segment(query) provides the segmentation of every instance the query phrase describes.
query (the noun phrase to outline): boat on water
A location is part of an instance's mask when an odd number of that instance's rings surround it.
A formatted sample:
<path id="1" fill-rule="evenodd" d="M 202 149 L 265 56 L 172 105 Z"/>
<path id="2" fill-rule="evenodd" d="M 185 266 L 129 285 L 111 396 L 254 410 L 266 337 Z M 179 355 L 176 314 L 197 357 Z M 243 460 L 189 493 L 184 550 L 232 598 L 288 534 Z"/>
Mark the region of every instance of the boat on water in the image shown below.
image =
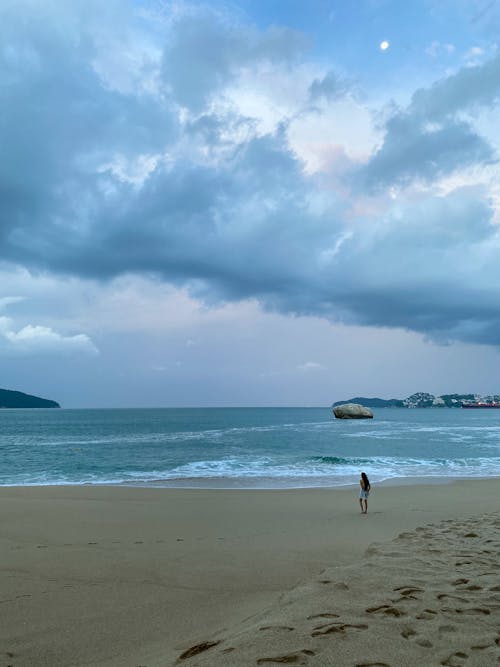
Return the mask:
<path id="1" fill-rule="evenodd" d="M 479 409 L 484 408 L 488 409 L 495 408 L 500 409 L 500 402 L 488 403 L 484 403 L 478 402 L 476 403 L 462 403 L 461 407 L 463 408 L 470 409 Z"/>

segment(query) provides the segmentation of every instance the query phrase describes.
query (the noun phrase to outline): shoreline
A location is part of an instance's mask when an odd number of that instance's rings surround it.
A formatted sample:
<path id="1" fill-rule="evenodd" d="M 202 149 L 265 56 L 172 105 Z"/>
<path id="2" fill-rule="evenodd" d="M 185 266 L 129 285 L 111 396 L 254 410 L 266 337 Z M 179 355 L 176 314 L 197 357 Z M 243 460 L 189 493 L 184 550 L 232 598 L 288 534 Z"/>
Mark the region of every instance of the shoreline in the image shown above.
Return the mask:
<path id="1" fill-rule="evenodd" d="M 399 533 L 444 520 L 457 520 L 480 515 L 497 503 L 498 479 L 456 481 L 450 484 L 377 485 L 370 497 L 368 516 L 360 514 L 356 488 L 277 489 L 269 490 L 178 489 L 113 486 L 0 487 L 0 564 L 4 621 L 0 630 L 0 644 L 11 654 L 14 667 L 94 664 L 109 667 L 173 665 L 185 649 L 218 636 L 234 637 L 247 622 L 270 612 L 281 614 L 280 599 L 301 595 L 298 587 L 317 580 L 324 570 L 360 564 L 370 544 L 394 539 Z M 196 665 L 197 657 L 184 664 Z"/>
<path id="2" fill-rule="evenodd" d="M 183 478 L 171 483 L 163 480 L 145 483 L 118 482 L 114 483 L 106 482 L 98 483 L 98 482 L 30 484 L 1 484 L 0 489 L 49 488 L 74 488 L 145 489 L 161 489 L 195 491 L 271 491 L 344 490 L 358 488 L 358 481 L 336 484 L 327 483 L 323 484 L 294 486 L 286 485 L 264 486 L 241 484 L 242 478 L 203 478 L 203 483 L 192 484 L 193 480 L 200 478 Z M 477 481 L 500 480 L 500 475 L 482 476 L 439 476 L 406 477 L 392 477 L 374 481 L 371 485 L 377 488 L 434 485 L 446 485 L 469 481 Z M 231 479 L 232 485 L 226 482 Z"/>

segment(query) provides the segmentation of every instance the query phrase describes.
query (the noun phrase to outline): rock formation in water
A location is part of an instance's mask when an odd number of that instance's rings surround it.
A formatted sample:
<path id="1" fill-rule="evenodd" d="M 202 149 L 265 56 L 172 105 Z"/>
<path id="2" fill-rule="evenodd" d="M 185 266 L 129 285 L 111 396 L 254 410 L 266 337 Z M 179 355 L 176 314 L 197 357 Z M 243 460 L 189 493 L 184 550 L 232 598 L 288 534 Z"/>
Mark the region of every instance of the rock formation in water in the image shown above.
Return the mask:
<path id="1" fill-rule="evenodd" d="M 353 403 L 349 403 L 341 405 L 333 407 L 333 412 L 336 418 L 341 419 L 352 419 L 373 418 L 373 412 L 368 408 L 362 405 Z"/>

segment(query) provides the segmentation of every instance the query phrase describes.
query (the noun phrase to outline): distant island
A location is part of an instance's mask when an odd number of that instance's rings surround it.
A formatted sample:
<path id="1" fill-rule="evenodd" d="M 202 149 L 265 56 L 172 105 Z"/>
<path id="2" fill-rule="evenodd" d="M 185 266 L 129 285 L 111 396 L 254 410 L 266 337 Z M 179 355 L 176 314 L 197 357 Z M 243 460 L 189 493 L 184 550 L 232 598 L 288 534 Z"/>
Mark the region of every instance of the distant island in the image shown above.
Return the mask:
<path id="1" fill-rule="evenodd" d="M 500 395 L 493 395 L 483 396 L 476 394 L 448 394 L 437 396 L 428 393 L 418 392 L 404 399 L 384 399 L 378 398 L 356 397 L 346 400 L 338 401 L 332 404 L 332 407 L 346 403 L 357 403 L 372 408 L 394 407 L 409 408 L 442 408 L 446 407 L 451 408 L 460 408 L 464 404 L 474 405 L 479 404 L 488 405 L 500 403 Z"/>
<path id="2" fill-rule="evenodd" d="M 55 401 L 46 399 L 16 391 L 0 389 L 0 408 L 60 408 L 60 405 Z"/>

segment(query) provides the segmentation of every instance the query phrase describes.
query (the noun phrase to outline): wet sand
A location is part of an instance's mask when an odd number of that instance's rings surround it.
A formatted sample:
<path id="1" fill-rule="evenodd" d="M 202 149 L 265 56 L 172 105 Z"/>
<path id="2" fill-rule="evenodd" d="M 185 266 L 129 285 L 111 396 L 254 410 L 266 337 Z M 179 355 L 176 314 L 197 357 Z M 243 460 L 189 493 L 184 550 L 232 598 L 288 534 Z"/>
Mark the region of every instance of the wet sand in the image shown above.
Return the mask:
<path id="1" fill-rule="evenodd" d="M 380 486 L 372 492 L 368 515 L 359 514 L 356 489 L 249 491 L 149 489 L 114 487 L 41 487 L 0 489 L 0 665 L 105 665 L 109 666 L 305 664 L 316 665 L 493 665 L 500 656 L 498 628 L 500 600 L 498 586 L 499 521 L 498 480 L 479 480 L 430 485 Z"/>

